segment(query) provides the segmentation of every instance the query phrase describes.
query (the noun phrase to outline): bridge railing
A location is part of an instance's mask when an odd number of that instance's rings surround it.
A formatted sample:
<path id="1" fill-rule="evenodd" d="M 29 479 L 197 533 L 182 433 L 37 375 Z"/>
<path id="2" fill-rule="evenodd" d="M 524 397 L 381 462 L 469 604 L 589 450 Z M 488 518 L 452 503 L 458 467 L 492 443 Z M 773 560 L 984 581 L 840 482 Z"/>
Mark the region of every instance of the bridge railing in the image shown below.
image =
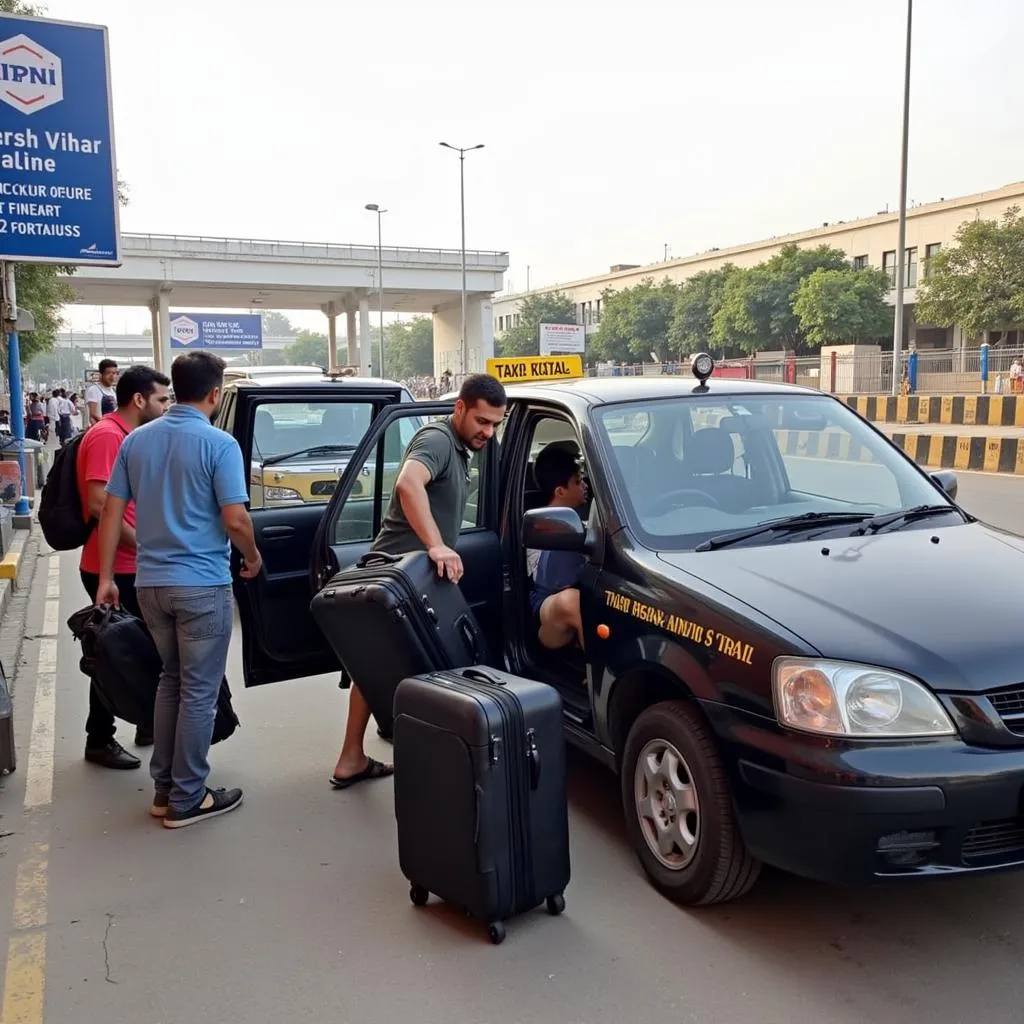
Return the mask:
<path id="1" fill-rule="evenodd" d="M 122 235 L 123 251 L 127 254 L 139 252 L 177 256 L 199 255 L 229 258 L 253 258 L 307 260 L 349 260 L 375 262 L 377 258 L 377 247 L 373 245 L 356 245 L 216 237 L 126 233 Z M 381 249 L 382 260 L 388 264 L 441 264 L 447 266 L 461 266 L 461 249 L 450 249 L 385 246 Z M 509 262 L 508 252 L 466 250 L 466 263 L 475 269 L 484 268 L 507 269 Z"/>

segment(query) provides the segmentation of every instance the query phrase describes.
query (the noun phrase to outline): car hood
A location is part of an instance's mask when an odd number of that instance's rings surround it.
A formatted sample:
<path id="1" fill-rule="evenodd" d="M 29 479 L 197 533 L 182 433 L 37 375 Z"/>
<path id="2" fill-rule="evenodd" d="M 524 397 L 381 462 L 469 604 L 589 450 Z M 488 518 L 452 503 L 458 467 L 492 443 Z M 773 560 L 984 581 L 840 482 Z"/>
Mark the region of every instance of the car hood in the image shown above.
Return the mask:
<path id="1" fill-rule="evenodd" d="M 701 552 L 664 552 L 659 559 L 764 613 L 825 656 L 902 670 L 941 691 L 973 692 L 1024 682 L 1024 539 L 977 522 L 941 528 L 912 528 L 871 536 L 795 541 Z"/>

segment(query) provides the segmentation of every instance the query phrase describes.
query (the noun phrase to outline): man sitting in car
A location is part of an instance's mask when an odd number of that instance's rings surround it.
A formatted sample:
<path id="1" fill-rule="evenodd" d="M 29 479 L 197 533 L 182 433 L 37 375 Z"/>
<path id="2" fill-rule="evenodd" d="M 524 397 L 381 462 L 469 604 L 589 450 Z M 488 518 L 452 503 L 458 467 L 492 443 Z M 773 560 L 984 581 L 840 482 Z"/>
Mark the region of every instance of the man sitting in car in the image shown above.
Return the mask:
<path id="1" fill-rule="evenodd" d="M 584 565 L 584 555 L 573 552 L 551 551 L 531 552 L 527 553 L 529 569 L 535 580 L 531 597 L 531 606 L 538 623 L 538 639 L 545 648 L 557 650 L 577 641 L 583 647 L 580 605 L 579 578 Z M 576 453 L 559 444 L 550 444 L 538 454 L 534 469 L 536 482 L 547 507 L 563 507 L 578 511 L 585 505 L 587 495 L 580 464 Z"/>

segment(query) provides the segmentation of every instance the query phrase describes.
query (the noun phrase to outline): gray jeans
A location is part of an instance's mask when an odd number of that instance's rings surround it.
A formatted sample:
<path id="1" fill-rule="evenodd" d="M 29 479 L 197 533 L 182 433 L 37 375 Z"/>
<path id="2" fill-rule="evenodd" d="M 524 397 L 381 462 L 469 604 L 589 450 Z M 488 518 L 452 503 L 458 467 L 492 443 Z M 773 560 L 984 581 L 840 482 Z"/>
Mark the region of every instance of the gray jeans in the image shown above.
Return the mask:
<path id="1" fill-rule="evenodd" d="M 169 793 L 169 806 L 181 812 L 193 809 L 204 797 L 209 770 L 208 756 L 215 722 L 217 698 L 225 670 L 233 623 L 231 586 L 214 587 L 140 587 L 137 591 L 139 605 L 164 665 L 157 690 L 154 715 L 154 743 L 150 769 L 157 793 Z"/>

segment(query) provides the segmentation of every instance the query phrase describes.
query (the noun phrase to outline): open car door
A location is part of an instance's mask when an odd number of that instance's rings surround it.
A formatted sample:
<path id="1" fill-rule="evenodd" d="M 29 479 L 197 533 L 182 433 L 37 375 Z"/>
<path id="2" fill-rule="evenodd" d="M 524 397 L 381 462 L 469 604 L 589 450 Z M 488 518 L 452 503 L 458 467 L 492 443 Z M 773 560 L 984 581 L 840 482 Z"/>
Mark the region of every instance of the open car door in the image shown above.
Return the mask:
<path id="1" fill-rule="evenodd" d="M 369 549 L 378 532 L 391 495 L 404 453 L 416 431 L 429 421 L 451 415 L 454 405 L 449 402 L 418 402 L 389 408 L 374 421 L 348 466 L 316 534 L 311 568 L 313 587 L 317 591 L 336 573 L 355 564 Z M 474 454 L 470 464 L 470 490 L 462 528 L 456 547 L 462 558 L 465 572 L 459 584 L 495 655 L 502 651 L 502 555 L 497 529 L 498 444 L 493 438 L 486 448 Z M 374 643 L 374 637 L 367 637 L 366 643 Z"/>
<path id="2" fill-rule="evenodd" d="M 241 627 L 243 674 L 246 687 L 342 671 L 340 664 L 316 624 L 311 613 L 310 560 L 317 532 L 329 501 L 371 425 L 384 409 L 401 402 L 400 388 L 374 384 L 335 388 L 313 387 L 263 388 L 247 393 L 237 412 L 246 421 L 233 424 L 249 467 L 250 509 L 257 545 L 264 563 L 259 577 L 249 581 L 238 578 L 238 555 L 235 551 L 234 587 Z"/>

